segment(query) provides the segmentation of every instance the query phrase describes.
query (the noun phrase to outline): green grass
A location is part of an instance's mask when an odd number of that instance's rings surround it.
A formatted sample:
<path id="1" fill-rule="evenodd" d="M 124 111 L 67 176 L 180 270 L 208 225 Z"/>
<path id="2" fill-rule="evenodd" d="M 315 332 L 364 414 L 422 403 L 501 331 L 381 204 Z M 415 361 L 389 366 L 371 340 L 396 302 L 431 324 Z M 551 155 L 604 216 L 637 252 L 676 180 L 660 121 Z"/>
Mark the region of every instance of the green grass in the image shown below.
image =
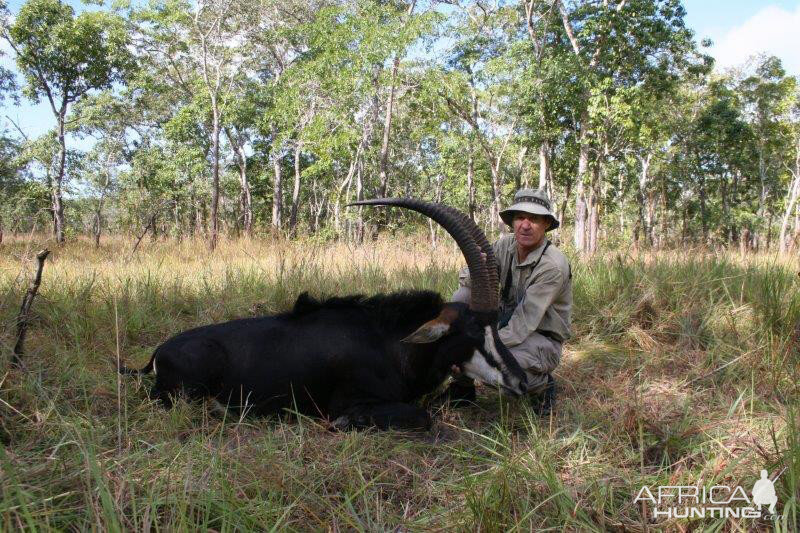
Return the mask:
<path id="1" fill-rule="evenodd" d="M 209 405 L 180 403 L 167 412 L 145 399 L 148 380 L 118 379 L 115 370 L 118 340 L 123 361 L 142 366 L 156 345 L 182 329 L 206 323 L 287 309 L 302 290 L 316 295 L 426 288 L 452 294 L 461 259 L 448 243 L 431 252 L 424 243 L 382 241 L 362 247 L 255 241 L 227 242 L 211 257 L 200 243 L 151 242 L 130 257 L 130 243 L 116 239 L 98 250 L 81 241 L 56 250 L 47 264 L 27 340 L 24 371 L 8 367 L 16 314 L 30 275 L 33 246 L 19 240 L 0 248 L 0 309 L 2 353 L 0 376 L 0 529 L 155 530 L 442 530 L 523 531 L 548 529 L 577 531 L 706 529 L 719 531 L 797 530 L 800 469 L 800 427 L 798 423 L 798 371 L 800 367 L 800 280 L 793 264 L 767 257 L 657 254 L 625 258 L 612 255 L 574 262 L 574 340 L 569 343 L 558 373 L 560 396 L 553 417 L 541 420 L 522 402 L 508 401 L 483 388 L 477 408 L 437 411 L 433 431 L 419 435 L 375 431 L 332 433 L 321 420 L 292 417 L 257 419 L 217 413 Z M 740 484 L 749 491 L 762 468 L 783 473 L 776 484 L 781 521 L 653 521 L 632 501 L 642 485 Z"/>

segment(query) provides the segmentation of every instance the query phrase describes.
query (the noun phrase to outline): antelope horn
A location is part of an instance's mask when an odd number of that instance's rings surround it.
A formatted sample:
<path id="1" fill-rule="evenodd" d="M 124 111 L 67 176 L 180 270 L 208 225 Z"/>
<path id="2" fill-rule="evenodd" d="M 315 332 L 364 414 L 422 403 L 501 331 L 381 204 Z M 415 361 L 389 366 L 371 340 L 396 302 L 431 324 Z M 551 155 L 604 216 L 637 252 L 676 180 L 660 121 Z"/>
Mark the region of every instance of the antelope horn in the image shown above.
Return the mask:
<path id="1" fill-rule="evenodd" d="M 438 223 L 453 237 L 466 259 L 472 282 L 470 308 L 481 320 L 485 326 L 490 326 L 495 346 L 508 369 L 520 379 L 522 383 L 527 383 L 527 377 L 517 361 L 500 339 L 496 325 L 499 306 L 499 291 L 497 262 L 491 246 L 483 233 L 473 221 L 456 209 L 446 206 L 409 198 L 385 198 L 359 201 L 347 205 L 369 205 L 402 207 L 416 211 L 429 217 Z M 486 261 L 481 256 L 481 252 L 486 253 Z"/>
<path id="2" fill-rule="evenodd" d="M 359 201 L 348 205 L 369 205 L 402 207 L 416 211 L 432 219 L 444 228 L 455 240 L 466 260 L 472 282 L 470 309 L 484 315 L 487 325 L 496 321 L 498 306 L 498 290 L 496 262 L 487 241 L 485 248 L 479 244 L 475 237 L 476 234 L 484 235 L 472 222 L 473 229 L 468 223 L 469 219 L 453 208 L 420 200 L 407 198 L 382 198 Z M 488 255 L 485 262 L 481 256 L 482 251 Z M 486 242 L 485 236 L 481 239 Z"/>
<path id="3" fill-rule="evenodd" d="M 489 288 L 497 288 L 491 292 L 492 303 L 495 308 L 499 309 L 499 267 L 491 245 L 488 241 L 483 231 L 477 226 L 473 220 L 457 209 L 447 206 L 443 206 L 462 222 L 462 223 L 469 231 L 476 243 L 481 249 L 486 256 L 486 262 Z"/>

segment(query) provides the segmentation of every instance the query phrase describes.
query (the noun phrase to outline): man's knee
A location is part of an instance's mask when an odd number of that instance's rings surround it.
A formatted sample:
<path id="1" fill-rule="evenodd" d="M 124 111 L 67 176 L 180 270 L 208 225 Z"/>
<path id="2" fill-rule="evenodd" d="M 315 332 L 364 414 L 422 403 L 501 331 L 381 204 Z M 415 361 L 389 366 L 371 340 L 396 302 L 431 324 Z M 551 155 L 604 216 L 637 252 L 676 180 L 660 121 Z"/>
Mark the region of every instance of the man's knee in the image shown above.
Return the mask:
<path id="1" fill-rule="evenodd" d="M 509 349 L 524 370 L 544 374 L 550 373 L 556 369 L 560 362 L 562 349 L 560 344 L 534 332 L 531 337 L 522 344 L 511 349 Z"/>
<path id="2" fill-rule="evenodd" d="M 526 342 L 510 350 L 512 354 L 526 373 L 528 381 L 528 391 L 534 393 L 540 391 L 546 387 L 549 379 L 548 375 L 558 367 L 561 357 L 561 344 L 553 341 L 535 332 Z"/>

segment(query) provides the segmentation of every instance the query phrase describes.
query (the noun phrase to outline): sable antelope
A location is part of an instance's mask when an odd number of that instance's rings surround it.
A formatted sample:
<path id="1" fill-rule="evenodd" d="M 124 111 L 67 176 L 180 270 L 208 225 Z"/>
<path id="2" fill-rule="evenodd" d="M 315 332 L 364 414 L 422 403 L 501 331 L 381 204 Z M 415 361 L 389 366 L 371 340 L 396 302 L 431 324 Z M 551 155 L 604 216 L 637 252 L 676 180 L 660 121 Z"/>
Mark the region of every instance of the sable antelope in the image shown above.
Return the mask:
<path id="1" fill-rule="evenodd" d="M 482 231 L 468 218 L 455 209 L 418 200 L 392 198 L 361 201 L 353 205 L 397 206 L 417 211 L 436 221 L 454 238 L 465 257 L 473 283 L 471 304 L 444 302 L 438 294 L 428 291 L 412 291 L 366 297 L 361 295 L 315 300 L 304 293 L 299 296 L 292 310 L 283 314 L 238 320 L 195 328 L 178 334 L 159 346 L 146 366 L 140 370 L 120 369 L 122 373 L 156 373 L 151 395 L 168 406 L 180 390 L 193 399 L 210 396 L 230 406 L 249 409 L 256 414 L 272 414 L 290 407 L 304 414 L 328 417 L 337 429 L 376 426 L 380 428 L 419 429 L 430 427 L 430 414 L 414 403 L 443 383 L 453 365 L 458 365 L 466 375 L 518 396 L 526 392 L 526 375 L 498 337 L 496 326 L 499 299 L 497 266 L 492 250 Z"/>

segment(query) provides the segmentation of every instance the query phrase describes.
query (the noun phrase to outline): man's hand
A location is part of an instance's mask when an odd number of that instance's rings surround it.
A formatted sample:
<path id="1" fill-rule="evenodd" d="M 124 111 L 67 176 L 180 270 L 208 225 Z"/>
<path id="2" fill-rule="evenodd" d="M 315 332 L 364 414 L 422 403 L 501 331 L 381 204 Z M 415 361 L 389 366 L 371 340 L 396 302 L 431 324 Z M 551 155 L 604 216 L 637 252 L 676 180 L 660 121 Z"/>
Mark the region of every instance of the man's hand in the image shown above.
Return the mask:
<path id="1" fill-rule="evenodd" d="M 461 369 L 458 365 L 452 365 L 451 368 L 451 374 L 454 376 L 459 376 L 463 373 Z"/>

